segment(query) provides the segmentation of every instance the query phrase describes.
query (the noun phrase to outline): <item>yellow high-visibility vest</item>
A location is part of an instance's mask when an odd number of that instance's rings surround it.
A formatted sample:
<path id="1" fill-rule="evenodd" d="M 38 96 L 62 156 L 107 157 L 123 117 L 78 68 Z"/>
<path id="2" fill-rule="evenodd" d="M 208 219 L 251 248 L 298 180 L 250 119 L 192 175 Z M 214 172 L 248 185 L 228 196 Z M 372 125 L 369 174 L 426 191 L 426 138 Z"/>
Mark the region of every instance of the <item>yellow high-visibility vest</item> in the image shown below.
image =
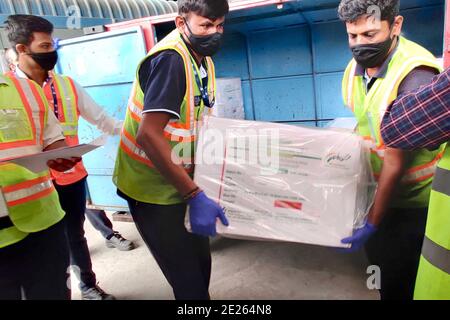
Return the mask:
<path id="1" fill-rule="evenodd" d="M 8 213 L 1 218 L 8 216 L 12 222 L 13 226 L 0 229 L 0 248 L 8 246 L 23 240 L 28 234 L 45 230 L 58 222 L 64 217 L 64 213 L 60 205 L 58 195 L 54 187 L 48 170 L 37 174 L 32 172 L 25 168 L 12 163 L 1 163 L 0 168 L 0 175 L 1 201 L 5 202 Z M 0 76 L 6 84 L 0 88 L 2 92 L 0 96 L 0 159 L 4 160 L 17 157 L 41 152 L 43 148 L 43 137 L 45 128 L 47 124 L 47 116 L 50 111 L 42 91 L 35 82 L 24 79 L 20 79 L 10 76 Z"/>
<path id="2" fill-rule="evenodd" d="M 442 70 L 433 55 L 425 49 L 417 44 L 400 36 L 398 46 L 389 64 L 386 77 L 377 79 L 367 94 L 363 78 L 355 74 L 357 64 L 354 58 L 349 64 L 345 72 L 343 80 L 342 91 L 344 102 L 354 113 L 358 122 L 358 134 L 364 138 L 370 145 L 371 153 L 371 161 L 374 177 L 378 178 L 381 172 L 386 148 L 382 139 L 380 130 L 381 122 L 387 108 L 397 98 L 399 86 L 408 74 L 414 69 L 421 66 L 428 66 L 440 71 Z M 398 189 L 398 193 L 392 204 L 392 208 L 428 207 L 431 184 L 437 163 L 442 156 L 443 147 L 435 151 L 430 151 L 423 149 L 412 152 L 412 159 L 408 164 L 404 175 Z"/>

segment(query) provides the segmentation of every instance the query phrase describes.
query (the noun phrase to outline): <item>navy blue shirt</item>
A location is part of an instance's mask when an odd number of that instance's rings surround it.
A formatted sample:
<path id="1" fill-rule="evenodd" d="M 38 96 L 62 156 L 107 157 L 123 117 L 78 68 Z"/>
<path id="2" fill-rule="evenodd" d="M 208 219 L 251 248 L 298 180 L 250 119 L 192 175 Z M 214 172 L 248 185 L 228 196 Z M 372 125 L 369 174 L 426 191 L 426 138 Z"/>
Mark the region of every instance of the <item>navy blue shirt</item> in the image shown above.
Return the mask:
<path id="1" fill-rule="evenodd" d="M 184 97 L 186 93 L 186 76 L 184 64 L 182 57 L 175 50 L 166 50 L 153 57 L 147 59 L 141 66 L 139 73 L 139 79 L 141 87 L 144 93 L 144 106 L 143 113 L 153 112 L 158 111 L 170 113 L 173 118 L 180 118 L 180 108 Z M 201 79 L 201 85 L 206 89 L 208 81 L 207 71 Z M 195 98 L 196 106 L 200 104 L 201 96 Z M 201 66 L 206 72 L 205 60 L 203 60 Z"/>
<path id="2" fill-rule="evenodd" d="M 161 51 L 157 56 L 149 58 L 142 64 L 139 73 L 139 79 L 141 87 L 144 93 L 144 113 L 154 111 L 161 111 L 170 113 L 174 118 L 180 118 L 180 109 L 186 90 L 186 78 L 183 59 L 176 51 L 172 50 Z"/>

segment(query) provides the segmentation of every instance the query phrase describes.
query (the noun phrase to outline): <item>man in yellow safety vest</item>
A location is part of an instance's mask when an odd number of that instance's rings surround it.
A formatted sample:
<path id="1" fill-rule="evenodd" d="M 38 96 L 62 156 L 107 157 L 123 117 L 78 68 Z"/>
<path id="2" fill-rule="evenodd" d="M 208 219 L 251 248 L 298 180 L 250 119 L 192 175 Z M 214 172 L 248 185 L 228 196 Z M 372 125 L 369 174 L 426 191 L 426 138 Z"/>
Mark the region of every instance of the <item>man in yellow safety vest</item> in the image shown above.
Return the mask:
<path id="1" fill-rule="evenodd" d="M 58 195 L 53 184 L 48 170 L 37 173 L 7 160 L 67 146 L 66 145 L 61 126 L 50 110 L 44 95 L 37 84 L 29 80 L 0 75 L 0 300 L 41 299 L 70 299 L 70 290 L 68 286 L 69 272 L 69 252 L 65 235 L 65 214 L 59 203 Z M 47 164 L 54 170 L 62 172 L 70 169 L 82 159 L 58 159 Z"/>
<path id="2" fill-rule="evenodd" d="M 80 116 L 96 126 L 102 131 L 109 134 L 118 134 L 122 123 L 111 117 L 99 106 L 92 99 L 82 87 L 75 82 L 72 78 L 52 72 L 57 62 L 58 56 L 52 36 L 53 30 L 53 25 L 45 19 L 37 16 L 20 14 L 9 16 L 6 22 L 6 30 L 12 47 L 18 55 L 17 65 L 11 75 L 17 78 L 33 80 L 42 88 L 51 109 L 60 122 L 66 139 L 66 143 L 70 146 L 79 144 L 78 125 Z M 86 210 L 86 186 L 87 172 L 81 161 L 73 169 L 63 172 L 51 171 L 52 178 L 59 196 L 61 205 L 67 216 L 66 229 L 71 255 L 71 262 L 75 267 L 75 272 L 80 279 L 80 288 L 83 300 L 105 300 L 114 299 L 112 295 L 105 293 L 97 284 L 96 277 L 92 269 L 92 265 L 86 239 L 84 235 L 84 225 Z M 124 244 L 127 240 L 122 238 L 111 230 L 109 242 L 113 238 L 118 243 Z M 94 217 L 96 221 L 110 223 L 103 211 Z"/>
<path id="3" fill-rule="evenodd" d="M 412 299 L 417 271 L 425 228 L 431 185 L 437 162 L 442 156 L 442 148 L 432 151 L 424 149 L 408 152 L 393 148 L 386 147 L 380 133 L 381 120 L 387 108 L 396 97 L 429 82 L 441 69 L 433 55 L 421 46 L 401 36 L 403 17 L 399 15 L 400 0 L 342 0 L 339 7 L 339 17 L 345 22 L 353 57 L 345 71 L 342 87 L 344 102 L 354 113 L 358 122 L 358 134 L 364 138 L 370 147 L 372 169 L 378 185 L 374 203 L 369 212 L 366 223 L 362 228 L 355 230 L 353 235 L 341 241 L 352 245 L 351 250 L 357 250 L 364 245 L 371 265 L 379 266 L 381 273 L 380 299 Z"/>
<path id="4" fill-rule="evenodd" d="M 203 193 L 193 181 L 193 160 L 199 124 L 204 114 L 209 112 L 214 105 L 215 87 L 215 70 L 211 56 L 219 50 L 223 33 L 223 24 L 229 9 L 227 0 L 179 0 L 179 15 L 175 21 L 177 28 L 150 50 L 149 54 L 139 65 L 129 102 L 113 178 L 121 196 L 127 200 L 133 217 L 138 229 L 173 289 L 176 299 L 208 299 L 211 268 L 211 260 L 208 236 L 216 235 L 216 220 L 220 219 L 223 224 L 228 224 L 222 208 Z M 183 225 L 187 204 L 189 204 L 191 226 L 194 234 L 188 233 Z M 175 150 L 181 150 L 183 154 L 178 154 Z"/>

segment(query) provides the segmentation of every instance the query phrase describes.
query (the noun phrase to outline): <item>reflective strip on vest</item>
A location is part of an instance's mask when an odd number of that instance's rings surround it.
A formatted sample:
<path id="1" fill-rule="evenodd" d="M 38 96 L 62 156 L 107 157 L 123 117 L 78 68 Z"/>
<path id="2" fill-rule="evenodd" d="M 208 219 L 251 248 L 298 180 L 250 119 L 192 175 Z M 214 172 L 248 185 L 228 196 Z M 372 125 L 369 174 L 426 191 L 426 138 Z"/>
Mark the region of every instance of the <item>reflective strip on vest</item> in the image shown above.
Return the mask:
<path id="1" fill-rule="evenodd" d="M 448 274 L 450 274 L 450 250 L 447 249 L 434 242 L 425 235 L 422 251 L 422 256 L 429 262 L 434 266 L 439 269 Z"/>
<path id="2" fill-rule="evenodd" d="M 214 64 L 211 57 L 206 57 L 207 62 L 208 66 L 208 79 L 212 79 L 211 84 L 211 89 L 214 102 L 215 104 L 216 90 L 216 84 L 215 69 Z M 213 111 L 213 104 L 210 108 L 206 107 L 204 110 L 204 114 L 207 115 L 212 115 Z"/>
<path id="3" fill-rule="evenodd" d="M 356 61 L 353 60 L 353 64 L 350 70 L 349 77 L 349 83 L 347 93 L 347 104 L 350 109 L 354 112 L 353 95 L 353 89 L 355 81 L 355 74 L 357 65 Z"/>
<path id="4" fill-rule="evenodd" d="M 187 85 L 188 93 L 187 91 L 186 108 L 188 109 L 186 113 L 187 117 L 185 125 L 187 129 L 195 130 L 196 125 L 195 116 L 195 110 L 194 97 L 195 95 L 193 81 L 192 83 L 193 73 L 192 68 L 188 67 L 184 69 L 187 70 L 187 76 L 190 80 Z M 178 42 L 175 47 L 179 50 L 184 54 L 184 58 L 190 63 L 190 55 L 188 51 Z M 197 67 L 195 64 L 193 67 Z"/>
<path id="5" fill-rule="evenodd" d="M 419 170 L 414 172 L 408 173 L 401 179 L 402 183 L 406 183 L 408 184 L 412 183 L 416 183 L 427 179 L 433 177 L 434 174 L 436 169 L 436 164 L 431 164 L 425 168 Z"/>
<path id="6" fill-rule="evenodd" d="M 195 141 L 196 135 L 195 137 L 195 132 L 192 131 L 194 130 L 188 130 L 179 125 L 178 120 L 174 119 L 171 119 L 165 129 L 165 133 L 166 137 L 172 141 L 181 142 L 190 142 Z"/>
<path id="7" fill-rule="evenodd" d="M 50 193 L 54 191 L 54 187 L 49 176 L 37 178 L 36 179 L 20 183 L 16 185 L 11 185 L 3 188 L 2 190 L 6 201 L 8 206 L 11 207 L 18 205 L 47 196 Z"/>
<path id="8" fill-rule="evenodd" d="M 136 160 L 140 162 L 142 162 L 151 167 L 154 167 L 153 164 L 142 149 L 140 147 L 132 137 L 133 136 L 129 133 L 123 128 L 122 131 L 121 139 L 120 143 L 123 150 L 131 157 Z"/>
<path id="9" fill-rule="evenodd" d="M 78 126 L 76 125 L 61 124 L 62 129 L 65 136 L 73 136 L 78 134 L 68 134 L 70 133 L 74 133 L 78 132 Z"/>
<path id="10" fill-rule="evenodd" d="M 128 109 L 130 112 L 134 120 L 135 120 L 140 123 L 142 120 L 142 110 L 144 110 L 134 103 L 134 99 L 130 99 L 129 103 L 128 104 Z"/>
<path id="11" fill-rule="evenodd" d="M 443 153 L 439 153 L 434 160 L 429 163 L 425 165 L 409 169 L 406 173 L 402 179 L 403 184 L 404 183 L 414 183 L 422 181 L 434 176 L 436 169 L 438 161 L 442 158 Z"/>
<path id="12" fill-rule="evenodd" d="M 178 121 L 177 119 L 171 119 L 167 125 L 164 130 L 164 135 L 170 140 L 176 142 L 191 142 L 195 140 L 195 136 L 191 130 L 189 130 L 177 127 Z M 136 121 L 141 122 L 142 120 L 142 109 L 138 106 L 131 100 L 128 105 L 128 109 L 133 117 Z"/>
<path id="13" fill-rule="evenodd" d="M 55 81 L 57 94 L 60 94 L 61 96 L 62 105 L 58 104 L 58 112 L 63 115 L 63 121 L 62 119 L 61 124 L 65 136 L 78 136 L 78 100 L 76 91 L 70 79 L 53 73 L 53 77 Z"/>
<path id="14" fill-rule="evenodd" d="M 154 168 L 154 165 L 137 143 L 137 142 L 133 140 L 131 134 L 124 129 L 123 128 L 120 144 L 122 150 L 132 158 L 138 161 L 147 165 L 152 168 Z M 193 169 L 192 162 L 193 164 L 193 158 L 185 158 L 181 159 L 181 163 L 188 172 Z"/>
<path id="15" fill-rule="evenodd" d="M 411 184 L 419 182 L 425 180 L 434 176 L 435 174 L 437 163 L 443 155 L 439 154 L 433 161 L 428 164 L 424 166 L 409 169 L 404 175 L 400 181 L 404 184 Z M 372 153 L 377 155 L 380 159 L 384 159 L 380 155 L 382 154 L 384 158 L 384 150 L 371 150 Z M 374 176 L 378 179 L 381 175 L 374 173 Z"/>
<path id="16" fill-rule="evenodd" d="M 450 197 L 450 170 L 446 170 L 442 168 L 438 167 L 437 167 L 435 176 L 433 181 L 432 190 L 443 194 L 449 197 Z"/>
<path id="17" fill-rule="evenodd" d="M 416 183 L 422 181 L 431 177 L 435 174 L 437 163 L 442 157 L 443 153 L 439 153 L 434 160 L 427 164 L 422 166 L 411 168 L 406 171 L 401 181 L 406 184 Z M 370 149 L 371 153 L 377 156 L 380 160 L 384 160 L 385 152 L 386 149 L 384 145 L 383 147 L 376 146 L 376 143 L 369 137 L 364 137 L 366 144 Z M 381 175 L 376 173 L 374 175 L 377 179 Z"/>

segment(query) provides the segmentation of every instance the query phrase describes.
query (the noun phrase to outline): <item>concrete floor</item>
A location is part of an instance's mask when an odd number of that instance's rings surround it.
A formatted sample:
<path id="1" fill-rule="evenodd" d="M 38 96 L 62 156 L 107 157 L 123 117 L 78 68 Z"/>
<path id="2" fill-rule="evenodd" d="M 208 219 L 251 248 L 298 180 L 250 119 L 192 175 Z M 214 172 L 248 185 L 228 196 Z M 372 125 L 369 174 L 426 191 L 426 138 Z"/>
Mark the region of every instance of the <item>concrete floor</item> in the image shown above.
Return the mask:
<path id="1" fill-rule="evenodd" d="M 331 248 L 289 243 L 249 241 L 227 239 L 219 237 L 211 241 L 213 264 L 210 291 L 212 299 L 232 300 L 237 299 L 296 299 L 380 299 L 377 290 L 367 290 L 366 283 L 368 276 L 366 272 L 367 263 L 363 254 L 341 254 Z M 101 235 L 86 221 L 85 228 L 94 268 L 100 287 L 120 299 L 148 300 L 173 299 L 172 291 L 138 233 L 133 223 L 121 222 L 114 222 L 114 227 L 126 238 L 135 242 L 138 247 L 132 251 L 124 252 L 107 248 Z M 80 300 L 80 294 L 76 278 L 72 273 L 72 299 Z"/>

